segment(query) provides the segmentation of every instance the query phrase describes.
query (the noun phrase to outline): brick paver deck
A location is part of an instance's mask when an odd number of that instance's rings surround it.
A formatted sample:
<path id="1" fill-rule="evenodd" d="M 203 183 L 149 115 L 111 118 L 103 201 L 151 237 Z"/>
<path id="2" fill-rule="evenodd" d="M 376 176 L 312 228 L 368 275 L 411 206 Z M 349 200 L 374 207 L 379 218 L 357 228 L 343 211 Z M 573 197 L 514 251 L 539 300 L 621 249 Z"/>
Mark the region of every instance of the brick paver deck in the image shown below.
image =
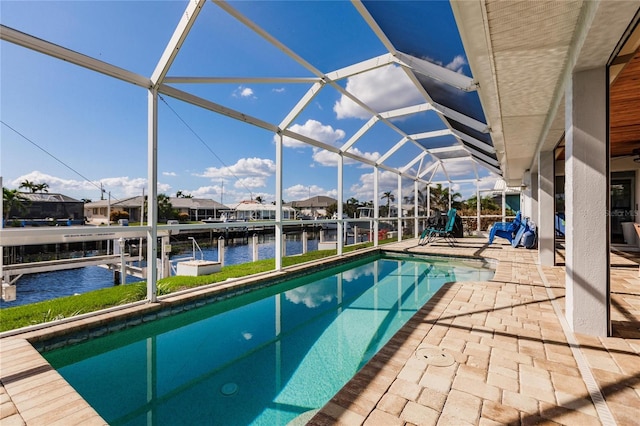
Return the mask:
<path id="1" fill-rule="evenodd" d="M 621 268 L 612 268 L 612 305 L 613 337 L 604 339 L 566 333 L 556 312 L 564 306 L 564 267 L 538 267 L 535 251 L 512 248 L 499 242 L 487 247 L 484 239 L 464 238 L 454 247 L 438 243 L 425 247 L 417 246 L 417 240 L 410 240 L 384 247 L 399 251 L 493 258 L 499 261 L 494 279 L 488 282 L 465 282 L 445 285 L 392 339 L 309 423 L 315 425 L 441 425 L 556 424 L 579 425 L 604 424 L 637 425 L 640 412 L 640 283 L 637 267 L 626 267 L 628 259 Z M 95 411 L 52 369 L 23 336 L 0 339 L 0 421 L 1 425 L 106 424 Z M 439 350 L 453 361 L 450 365 L 438 366 L 417 355 L 416 350 L 425 347 Z"/>
<path id="2" fill-rule="evenodd" d="M 537 252 L 498 243 L 488 246 L 483 239 L 464 238 L 454 247 L 436 243 L 422 248 L 412 239 L 392 246 L 399 251 L 494 258 L 500 260 L 494 278 L 491 282 L 466 282 L 447 285 L 413 317 L 410 321 L 309 423 L 315 425 L 455 425 L 546 424 L 587 425 L 608 424 L 637 425 L 640 408 L 640 283 L 637 267 L 612 269 L 612 314 L 614 338 L 600 338 L 569 334 L 576 340 L 605 401 L 595 404 L 552 303 L 564 308 L 564 267 L 538 268 Z M 430 365 L 416 356 L 416 348 L 426 344 L 436 346 L 455 358 L 455 364 L 444 367 Z"/>

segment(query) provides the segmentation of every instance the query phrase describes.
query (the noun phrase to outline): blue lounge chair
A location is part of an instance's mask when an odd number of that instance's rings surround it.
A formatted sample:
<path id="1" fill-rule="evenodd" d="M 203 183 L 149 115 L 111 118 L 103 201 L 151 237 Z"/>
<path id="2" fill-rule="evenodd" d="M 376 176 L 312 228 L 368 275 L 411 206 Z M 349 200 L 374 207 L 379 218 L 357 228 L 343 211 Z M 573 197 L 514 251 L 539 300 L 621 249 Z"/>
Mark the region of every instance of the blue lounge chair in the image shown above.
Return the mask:
<path id="1" fill-rule="evenodd" d="M 443 238 L 451 245 L 455 244 L 455 239 L 453 235 L 453 230 L 455 223 L 457 209 L 450 209 L 447 214 L 447 220 L 446 224 L 444 228 L 435 228 L 431 227 L 424 230 L 422 233 L 418 243 L 420 245 L 425 245 L 435 241 L 439 238 Z"/>
<path id="2" fill-rule="evenodd" d="M 518 234 L 520 234 L 517 240 L 518 243 L 526 228 L 526 221 L 522 220 L 520 211 L 518 211 L 513 222 L 496 222 L 491 228 L 489 236 L 489 244 L 492 244 L 495 237 L 500 237 L 508 240 L 512 245 Z"/>

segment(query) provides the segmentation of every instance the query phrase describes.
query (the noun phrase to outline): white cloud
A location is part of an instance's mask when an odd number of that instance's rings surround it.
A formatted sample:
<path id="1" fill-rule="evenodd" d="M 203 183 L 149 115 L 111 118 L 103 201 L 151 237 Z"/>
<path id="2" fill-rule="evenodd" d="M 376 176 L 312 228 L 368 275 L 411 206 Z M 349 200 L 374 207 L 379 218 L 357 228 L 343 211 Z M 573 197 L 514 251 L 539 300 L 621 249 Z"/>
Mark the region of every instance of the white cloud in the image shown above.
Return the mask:
<path id="1" fill-rule="evenodd" d="M 475 175 L 473 161 L 469 156 L 469 160 L 463 161 L 456 161 L 444 162 L 443 166 L 450 178 L 456 177 L 466 179 L 471 178 L 475 178 Z"/>
<path id="2" fill-rule="evenodd" d="M 275 173 L 276 168 L 275 164 L 271 159 L 255 158 L 244 158 L 240 159 L 233 165 L 220 168 L 213 167 L 207 168 L 202 174 L 198 174 L 195 176 L 210 178 L 216 180 L 223 178 L 230 178 L 235 180 L 249 178 L 261 178 L 264 180 Z"/>
<path id="3" fill-rule="evenodd" d="M 339 155 L 333 152 L 319 149 L 314 147 L 313 160 L 321 165 L 326 166 L 331 166 L 333 167 L 338 165 Z M 349 160 L 345 157 L 345 163 Z"/>
<path id="4" fill-rule="evenodd" d="M 494 189 L 497 181 L 501 179 L 500 177 L 496 176 L 488 176 L 480 179 L 479 184 L 479 190 L 483 190 Z"/>
<path id="5" fill-rule="evenodd" d="M 401 68 L 397 66 L 388 66 L 380 68 L 348 78 L 346 86 L 346 90 L 378 112 L 387 111 L 415 104 L 424 102 L 424 98 Z M 344 95 L 336 103 L 333 109 L 339 119 L 346 118 L 354 118 L 369 119 L 371 115 Z"/>
<path id="6" fill-rule="evenodd" d="M 381 155 L 379 152 L 364 152 L 355 147 L 351 147 L 348 151 L 349 152 L 358 155 L 371 161 L 375 161 L 379 159 Z"/>
<path id="7" fill-rule="evenodd" d="M 330 145 L 334 145 L 345 137 L 345 132 L 340 129 L 335 129 L 329 125 L 324 125 L 318 121 L 310 119 L 303 124 L 294 124 L 289 129 L 294 132 L 310 138 Z M 283 139 L 283 146 L 292 148 L 305 147 L 309 147 L 309 145 L 286 136 Z M 274 143 L 279 136 L 278 135 L 274 135 Z"/>
<path id="8" fill-rule="evenodd" d="M 311 197 L 320 196 L 326 196 L 334 198 L 338 197 L 337 196 L 337 190 L 334 189 L 328 190 L 325 189 L 316 185 L 311 185 L 307 186 L 298 184 L 285 189 L 284 188 L 284 193 L 287 200 L 300 200 L 307 199 Z"/>
<path id="9" fill-rule="evenodd" d="M 349 282 L 354 281 L 362 277 L 367 276 L 373 276 L 375 272 L 375 267 L 373 263 L 369 264 L 359 268 L 349 270 L 342 272 L 342 277 L 343 281 Z"/>
<path id="10" fill-rule="evenodd" d="M 335 298 L 336 288 L 334 283 L 323 282 L 302 286 L 285 292 L 285 298 L 289 301 L 295 304 L 303 304 L 309 308 L 314 308 L 326 302 L 329 303 Z"/>
<path id="11" fill-rule="evenodd" d="M 317 148 L 314 148 L 312 157 L 314 161 L 321 165 L 334 167 L 338 165 L 339 154 L 333 152 Z M 381 155 L 377 152 L 369 153 L 371 152 L 361 152 L 358 148 L 352 147 L 347 151 L 375 162 Z M 354 160 L 349 157 L 344 157 L 343 164 L 346 165 L 359 164 L 367 168 L 368 166 L 358 161 Z"/>
<path id="12" fill-rule="evenodd" d="M 174 177 L 178 175 L 174 172 L 162 172 L 163 177 L 164 176 L 167 176 Z"/>
<path id="13" fill-rule="evenodd" d="M 243 86 L 239 86 L 235 91 L 234 89 L 233 95 L 234 97 L 247 98 L 251 98 L 255 99 L 254 93 L 252 89 L 248 87 Z"/>
<path id="14" fill-rule="evenodd" d="M 303 125 L 295 124 L 290 127 L 292 131 L 332 146 L 340 146 L 346 134 L 342 129 L 335 129 L 330 125 L 324 125 L 318 121 L 310 119 L 306 121 Z M 313 151 L 312 157 L 315 162 L 324 166 L 336 166 L 338 163 L 338 154 L 315 147 L 312 147 Z M 282 144 L 286 147 L 294 148 L 309 147 L 306 143 L 285 136 Z M 378 152 L 369 153 L 360 151 L 358 148 L 353 147 L 348 151 L 374 161 L 381 156 Z M 360 163 L 347 157 L 344 158 L 344 165 L 355 164 Z M 274 142 L 278 136 L 274 135 Z"/>
<path id="15" fill-rule="evenodd" d="M 286 91 L 284 87 L 280 88 L 276 88 L 272 89 L 273 92 L 278 93 L 284 93 Z"/>
<path id="16" fill-rule="evenodd" d="M 362 174 L 359 179 L 359 183 L 354 184 L 349 188 L 354 197 L 361 201 L 368 201 L 373 200 L 374 193 L 373 182 L 373 172 Z M 379 193 L 381 194 L 387 191 L 392 191 L 396 196 L 397 188 L 397 174 L 392 172 L 382 170 L 384 171 L 379 172 L 378 184 L 379 188 Z"/>
<path id="17" fill-rule="evenodd" d="M 105 178 L 91 182 L 83 180 L 65 179 L 50 175 L 37 171 L 33 171 L 27 174 L 23 175 L 10 182 L 13 187 L 18 188 L 21 182 L 27 180 L 38 183 L 47 183 L 49 193 L 59 193 L 75 197 L 95 199 L 100 199 L 100 183 L 102 183 L 104 190 L 111 193 L 112 197 L 117 198 L 123 198 L 141 195 L 143 188 L 147 189 L 147 180 L 144 178 L 131 178 L 127 176 Z M 167 193 L 171 190 L 171 185 L 158 183 L 158 191 L 161 193 Z"/>
<path id="18" fill-rule="evenodd" d="M 194 190 L 189 190 L 183 191 L 190 194 L 195 198 L 201 198 L 214 200 L 228 206 L 232 207 L 244 200 L 249 200 L 253 195 L 254 199 L 258 194 L 265 200 L 274 200 L 274 195 L 269 193 L 247 191 L 247 188 L 242 187 L 236 190 L 233 185 L 228 185 L 225 179 L 223 185 L 202 186 Z"/>
<path id="19" fill-rule="evenodd" d="M 234 184 L 234 188 L 248 188 L 252 189 L 256 188 L 265 187 L 266 185 L 266 177 L 247 177 L 236 180 Z"/>
<path id="20" fill-rule="evenodd" d="M 217 185 L 210 186 L 202 186 L 195 190 L 189 191 L 184 191 L 190 194 L 195 198 L 202 198 L 211 199 L 215 200 L 219 202 L 221 193 L 221 186 Z"/>
<path id="21" fill-rule="evenodd" d="M 201 174 L 196 174 L 196 176 L 209 178 L 215 183 L 223 180 L 226 182 L 233 182 L 233 185 L 228 185 L 224 187 L 224 204 L 231 205 L 231 201 L 238 202 L 250 198 L 250 194 L 256 188 L 266 187 L 268 178 L 274 174 L 276 169 L 275 163 L 271 159 L 255 158 L 243 158 L 237 161 L 234 165 L 220 168 L 212 167 L 208 168 Z M 232 193 L 230 188 L 235 188 L 240 190 L 240 192 Z"/>
<path id="22" fill-rule="evenodd" d="M 462 73 L 462 67 L 467 64 L 467 62 L 463 55 L 457 55 L 450 63 L 445 66 L 447 68 L 456 72 L 461 73 Z"/>

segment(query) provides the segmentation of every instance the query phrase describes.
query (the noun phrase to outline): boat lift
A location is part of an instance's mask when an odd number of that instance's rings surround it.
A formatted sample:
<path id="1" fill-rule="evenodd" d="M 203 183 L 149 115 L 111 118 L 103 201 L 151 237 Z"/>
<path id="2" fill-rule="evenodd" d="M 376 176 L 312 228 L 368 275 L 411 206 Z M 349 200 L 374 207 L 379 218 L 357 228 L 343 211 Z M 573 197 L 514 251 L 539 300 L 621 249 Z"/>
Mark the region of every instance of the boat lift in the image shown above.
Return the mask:
<path id="1" fill-rule="evenodd" d="M 68 228 L 39 228 L 26 230 L 22 229 L 14 232 L 10 229 L 3 229 L 1 246 L 23 245 L 26 240 L 32 245 L 47 244 L 73 243 L 87 241 L 101 241 L 110 240 L 118 253 L 112 255 L 94 256 L 49 261 L 35 262 L 5 265 L 0 261 L 0 276 L 2 283 L 2 300 L 7 301 L 13 301 L 16 297 L 16 281 L 25 274 L 72 269 L 89 266 L 103 266 L 120 272 L 120 284 L 126 284 L 126 274 L 142 278 L 146 278 L 146 268 L 132 266 L 126 264 L 136 259 L 124 253 L 124 240 L 146 238 L 147 234 L 147 227 L 111 226 L 102 228 L 100 233 L 86 227 Z M 159 230 L 158 237 L 162 239 L 162 247 L 169 246 L 169 236 L 180 232 L 175 229 Z M 169 265 L 169 251 L 162 249 L 162 265 Z M 168 268 L 163 268 L 161 276 L 168 276 Z"/>

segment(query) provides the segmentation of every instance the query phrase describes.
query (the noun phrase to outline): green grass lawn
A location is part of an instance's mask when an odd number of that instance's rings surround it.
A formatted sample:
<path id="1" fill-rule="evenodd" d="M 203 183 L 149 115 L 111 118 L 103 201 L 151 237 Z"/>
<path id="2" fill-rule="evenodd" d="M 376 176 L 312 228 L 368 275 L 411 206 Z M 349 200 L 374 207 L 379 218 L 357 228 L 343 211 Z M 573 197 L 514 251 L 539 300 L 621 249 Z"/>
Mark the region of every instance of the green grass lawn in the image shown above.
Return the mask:
<path id="1" fill-rule="evenodd" d="M 63 297 L 21 306 L 7 308 L 0 310 L 0 332 L 74 316 L 129 303 L 144 300 L 146 296 L 146 282 L 140 282 L 121 286 L 117 286 L 96 290 L 79 295 Z M 164 295 L 178 291 L 224 281 L 230 278 L 236 278 L 275 270 L 275 259 L 266 259 L 248 263 L 223 267 L 220 272 L 210 275 L 194 277 L 188 276 L 173 276 L 158 281 L 158 295 Z M 303 255 L 288 256 L 283 258 L 283 267 L 294 265 L 336 255 L 336 250 L 311 251 Z M 344 252 L 372 246 L 372 242 L 357 245 L 344 247 Z M 380 242 L 381 244 L 396 241 L 388 239 Z"/>

